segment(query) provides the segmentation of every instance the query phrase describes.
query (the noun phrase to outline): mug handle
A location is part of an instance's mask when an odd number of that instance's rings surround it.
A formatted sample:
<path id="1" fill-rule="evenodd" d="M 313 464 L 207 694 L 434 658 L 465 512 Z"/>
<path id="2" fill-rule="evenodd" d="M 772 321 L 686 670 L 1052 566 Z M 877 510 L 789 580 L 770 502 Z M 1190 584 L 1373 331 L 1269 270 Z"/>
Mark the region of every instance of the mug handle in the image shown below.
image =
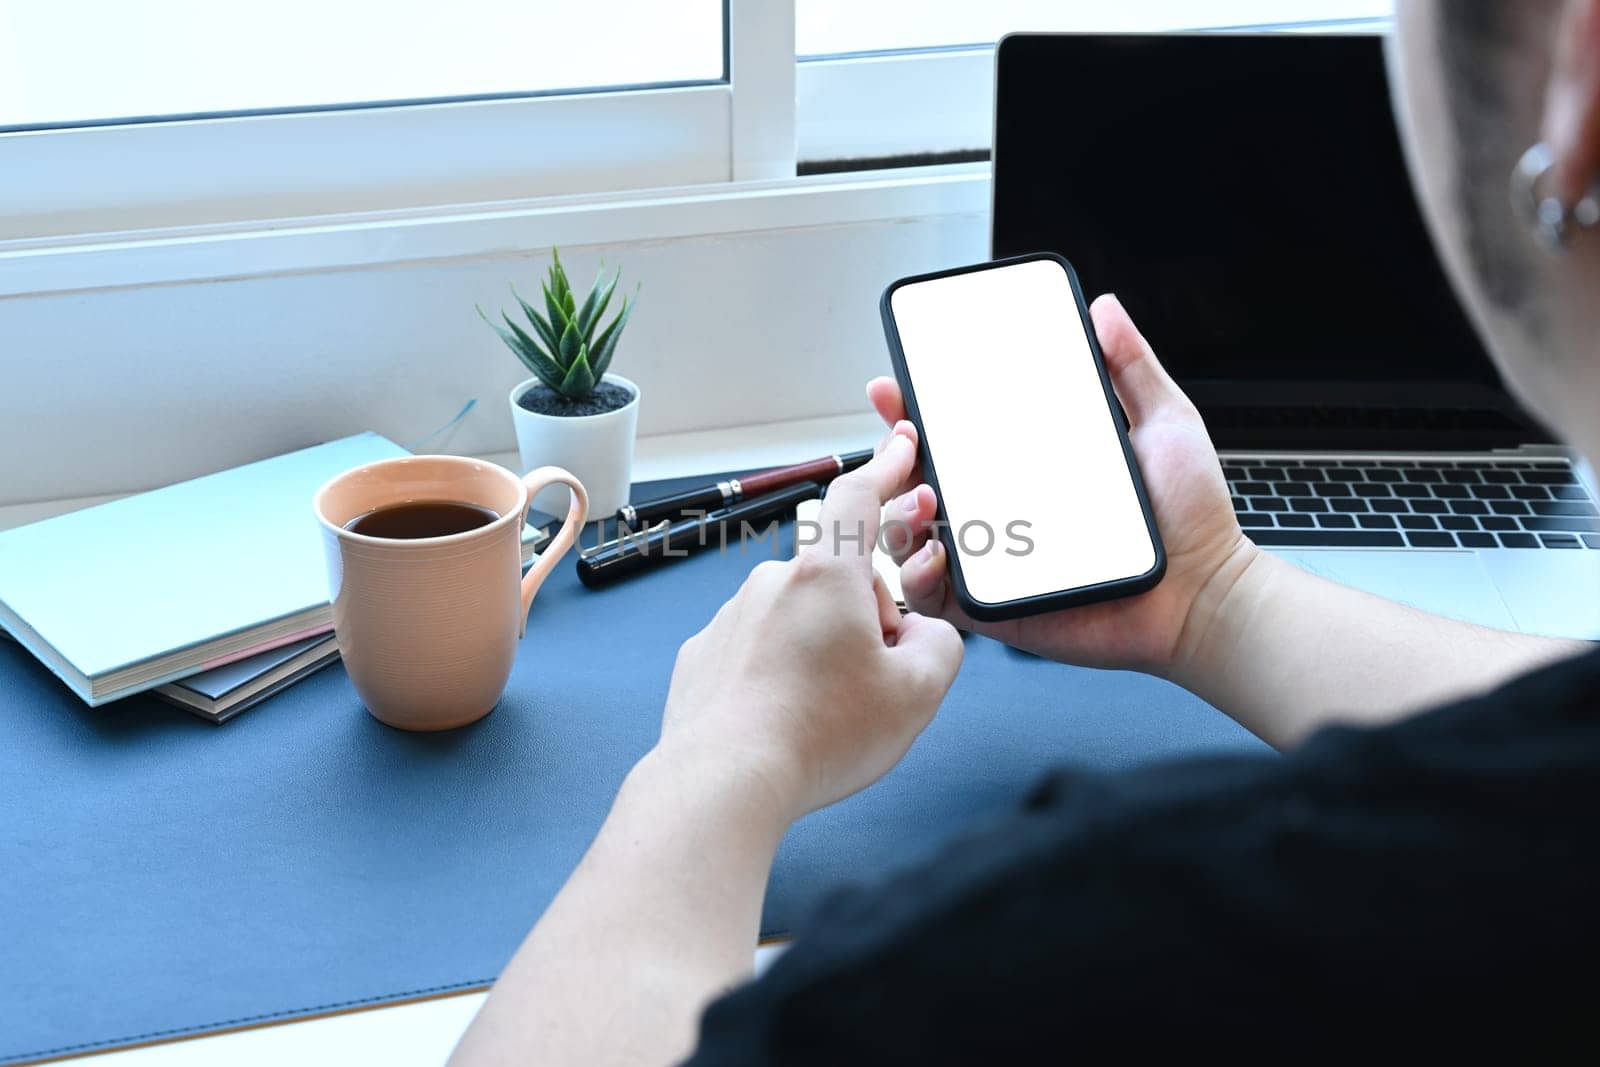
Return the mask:
<path id="1" fill-rule="evenodd" d="M 534 598 L 545 579 L 574 543 L 586 520 L 589 506 L 586 488 L 573 474 L 558 466 L 544 466 L 529 472 L 522 479 L 528 491 L 528 504 L 524 509 L 523 522 L 535 496 L 543 489 L 553 484 L 564 484 L 570 489 L 570 502 L 567 514 L 560 529 L 545 549 L 538 554 L 533 564 L 521 581 L 521 612 L 518 635 L 519 639 L 525 634 L 527 616 Z"/>

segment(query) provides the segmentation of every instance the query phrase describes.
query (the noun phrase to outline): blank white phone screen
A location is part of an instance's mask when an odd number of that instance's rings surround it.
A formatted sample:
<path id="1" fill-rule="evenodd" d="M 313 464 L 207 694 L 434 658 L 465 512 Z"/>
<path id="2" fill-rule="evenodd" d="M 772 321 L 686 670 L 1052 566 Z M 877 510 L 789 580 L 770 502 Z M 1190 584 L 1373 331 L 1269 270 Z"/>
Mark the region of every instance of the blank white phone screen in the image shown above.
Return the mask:
<path id="1" fill-rule="evenodd" d="M 1067 274 L 1056 261 L 1036 260 L 902 285 L 892 292 L 890 304 L 925 437 L 968 593 L 978 602 L 993 604 L 1142 576 L 1155 566 L 1155 551 Z"/>

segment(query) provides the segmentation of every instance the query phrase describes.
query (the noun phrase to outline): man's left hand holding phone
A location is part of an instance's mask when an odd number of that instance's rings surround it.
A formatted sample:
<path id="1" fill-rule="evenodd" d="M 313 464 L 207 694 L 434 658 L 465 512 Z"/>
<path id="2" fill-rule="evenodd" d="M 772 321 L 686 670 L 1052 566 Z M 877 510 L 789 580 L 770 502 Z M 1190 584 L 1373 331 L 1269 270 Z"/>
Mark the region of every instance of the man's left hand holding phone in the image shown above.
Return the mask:
<path id="1" fill-rule="evenodd" d="M 1239 527 L 1213 444 L 1198 410 L 1170 377 L 1115 295 L 1105 294 L 1094 300 L 1089 311 L 1110 380 L 1129 420 L 1129 435 L 1167 552 L 1167 572 L 1159 584 L 1139 595 L 1001 622 L 979 622 L 965 616 L 947 583 L 947 552 L 938 539 L 927 536 L 939 503 L 919 471 L 902 486 L 887 511 L 910 527 L 910 536 L 890 539 L 887 546 L 901 569 L 902 591 L 909 609 L 948 620 L 961 629 L 988 635 L 1020 649 L 1061 662 L 1168 675 L 1201 628 L 1191 624 L 1260 553 Z M 907 416 L 899 387 L 891 377 L 868 382 L 868 398 L 882 418 L 892 425 Z M 1030 456 L 1017 461 L 1048 473 L 1061 458 Z"/>

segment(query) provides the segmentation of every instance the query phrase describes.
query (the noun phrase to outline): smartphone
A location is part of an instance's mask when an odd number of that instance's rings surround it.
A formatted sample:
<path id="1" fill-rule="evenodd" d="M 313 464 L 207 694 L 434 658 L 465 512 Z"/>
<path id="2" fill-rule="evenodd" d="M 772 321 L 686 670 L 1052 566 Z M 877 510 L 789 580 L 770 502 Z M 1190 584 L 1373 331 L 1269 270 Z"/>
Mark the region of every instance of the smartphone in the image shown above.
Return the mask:
<path id="1" fill-rule="evenodd" d="M 888 346 L 910 419 L 918 429 L 924 475 L 939 497 L 937 533 L 947 551 L 951 588 L 960 606 L 975 620 L 1000 621 L 1136 594 L 1152 588 L 1165 573 L 1165 553 L 1130 442 L 1127 423 L 1111 385 L 1076 274 L 1062 256 L 1039 253 L 900 279 L 884 290 L 881 310 Z"/>

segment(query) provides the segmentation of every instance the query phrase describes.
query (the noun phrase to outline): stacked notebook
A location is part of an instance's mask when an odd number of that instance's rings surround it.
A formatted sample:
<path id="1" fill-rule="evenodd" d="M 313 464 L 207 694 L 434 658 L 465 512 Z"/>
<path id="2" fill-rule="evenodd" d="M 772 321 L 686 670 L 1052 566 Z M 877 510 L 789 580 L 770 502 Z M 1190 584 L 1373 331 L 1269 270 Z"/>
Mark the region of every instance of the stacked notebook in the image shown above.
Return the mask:
<path id="1" fill-rule="evenodd" d="M 312 496 L 323 483 L 351 467 L 410 454 L 378 434 L 365 433 L 0 533 L 0 625 L 91 706 L 149 690 L 219 722 L 331 661 L 335 654 L 321 533 L 312 511 Z M 529 527 L 523 532 L 525 560 L 545 535 Z"/>
<path id="2" fill-rule="evenodd" d="M 339 658 L 339 648 L 331 632 L 254 655 L 230 664 L 157 687 L 154 691 L 157 696 L 212 722 L 224 722 Z"/>

